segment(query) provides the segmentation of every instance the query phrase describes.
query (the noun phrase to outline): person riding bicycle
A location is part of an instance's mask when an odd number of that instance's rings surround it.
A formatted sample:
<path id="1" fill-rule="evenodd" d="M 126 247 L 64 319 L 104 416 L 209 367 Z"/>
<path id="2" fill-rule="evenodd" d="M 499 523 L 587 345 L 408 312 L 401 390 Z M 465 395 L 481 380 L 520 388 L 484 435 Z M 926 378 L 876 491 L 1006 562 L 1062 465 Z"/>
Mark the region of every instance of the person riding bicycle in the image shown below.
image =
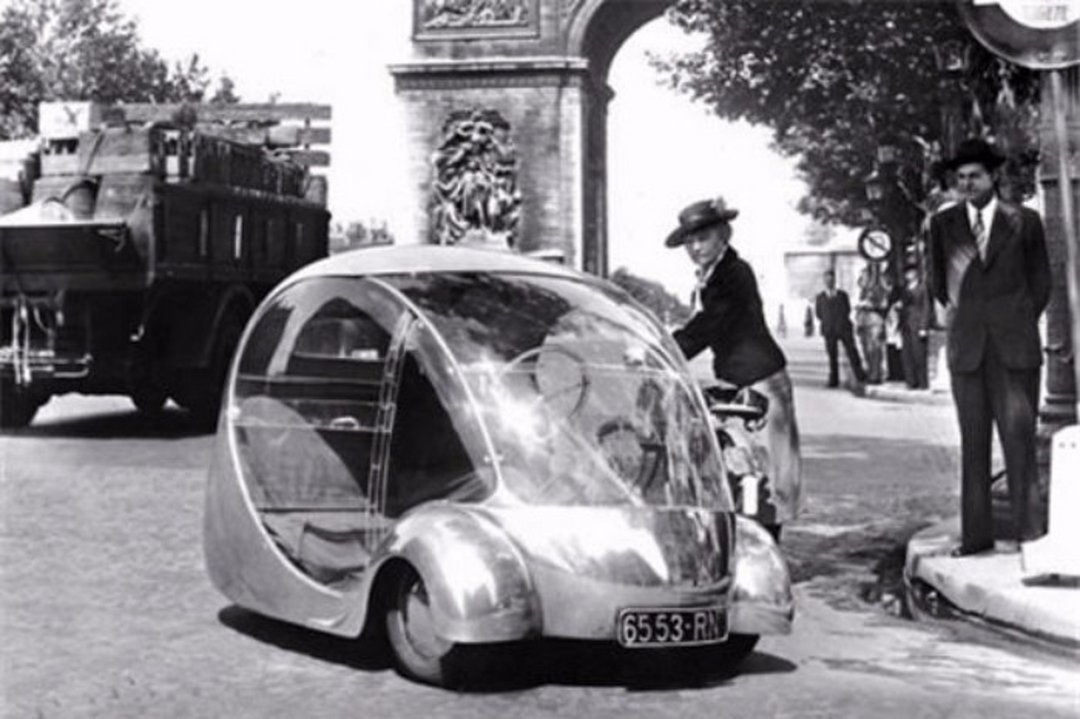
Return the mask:
<path id="1" fill-rule="evenodd" d="M 797 515 L 801 483 L 801 461 L 792 387 L 783 352 L 772 336 L 765 322 L 762 303 L 753 269 L 730 245 L 733 232 L 731 222 L 739 213 L 721 198 L 692 203 L 678 215 L 678 225 L 665 240 L 666 247 L 684 246 L 690 258 L 697 266 L 697 282 L 692 301 L 693 316 L 672 335 L 689 360 L 707 348 L 713 351 L 713 374 L 722 383 L 736 387 L 752 387 L 769 398 L 766 431 L 770 463 L 769 470 L 779 524 L 792 519 Z"/>

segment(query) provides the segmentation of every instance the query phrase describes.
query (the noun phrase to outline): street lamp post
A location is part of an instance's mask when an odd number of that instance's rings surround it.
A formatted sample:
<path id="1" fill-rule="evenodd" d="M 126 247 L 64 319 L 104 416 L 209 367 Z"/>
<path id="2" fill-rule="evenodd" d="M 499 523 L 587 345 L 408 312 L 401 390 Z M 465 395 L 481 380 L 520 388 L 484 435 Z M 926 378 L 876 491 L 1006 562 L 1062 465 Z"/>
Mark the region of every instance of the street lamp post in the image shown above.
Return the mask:
<path id="1" fill-rule="evenodd" d="M 935 62 L 940 78 L 938 90 L 939 96 L 941 131 L 941 148 L 943 156 L 948 157 L 953 155 L 962 136 L 965 123 L 963 101 L 966 91 L 963 79 L 970 66 L 971 43 L 964 37 L 957 36 L 946 39 L 933 47 Z"/>

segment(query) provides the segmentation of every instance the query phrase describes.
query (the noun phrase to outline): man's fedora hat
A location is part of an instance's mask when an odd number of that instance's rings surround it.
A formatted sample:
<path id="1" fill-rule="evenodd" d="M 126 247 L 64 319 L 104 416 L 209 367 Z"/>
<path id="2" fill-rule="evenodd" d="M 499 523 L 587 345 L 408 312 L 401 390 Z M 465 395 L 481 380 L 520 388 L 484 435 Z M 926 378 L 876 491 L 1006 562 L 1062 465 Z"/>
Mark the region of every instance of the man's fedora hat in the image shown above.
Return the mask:
<path id="1" fill-rule="evenodd" d="M 992 145 L 981 139 L 974 138 L 962 141 L 959 145 L 955 156 L 946 161 L 944 165 L 947 170 L 955 170 L 964 164 L 977 163 L 984 165 L 987 169 L 992 170 L 1005 162 L 1004 156 Z"/>
<path id="2" fill-rule="evenodd" d="M 676 247 L 684 244 L 688 235 L 697 230 L 711 225 L 726 222 L 738 216 L 738 210 L 728 207 L 723 196 L 715 199 L 698 201 L 684 208 L 679 214 L 678 218 L 679 226 L 666 237 L 665 246 L 670 247 Z"/>

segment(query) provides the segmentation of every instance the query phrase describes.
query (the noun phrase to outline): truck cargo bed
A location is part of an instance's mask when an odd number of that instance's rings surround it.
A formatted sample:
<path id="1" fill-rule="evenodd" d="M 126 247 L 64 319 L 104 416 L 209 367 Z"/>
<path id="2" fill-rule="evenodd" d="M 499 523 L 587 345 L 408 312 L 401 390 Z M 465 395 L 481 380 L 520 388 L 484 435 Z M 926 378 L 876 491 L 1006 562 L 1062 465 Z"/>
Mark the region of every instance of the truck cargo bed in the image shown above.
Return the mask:
<path id="1" fill-rule="evenodd" d="M 0 226 L 0 292 L 32 292 L 57 289 L 78 290 L 106 289 L 111 290 L 144 288 L 148 281 L 145 260 L 140 254 L 124 221 L 87 221 L 8 227 Z"/>

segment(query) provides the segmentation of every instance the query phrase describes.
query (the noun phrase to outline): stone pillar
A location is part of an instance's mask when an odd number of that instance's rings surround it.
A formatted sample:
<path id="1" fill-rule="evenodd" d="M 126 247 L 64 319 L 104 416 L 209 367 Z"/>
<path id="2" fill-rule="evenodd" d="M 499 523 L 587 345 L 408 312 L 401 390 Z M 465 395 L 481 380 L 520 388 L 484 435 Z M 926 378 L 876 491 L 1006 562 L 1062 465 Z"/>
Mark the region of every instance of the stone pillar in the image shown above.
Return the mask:
<path id="1" fill-rule="evenodd" d="M 1059 166 L 1059 150 L 1054 130 L 1054 116 L 1049 72 L 1043 72 L 1043 78 L 1040 138 L 1042 157 L 1039 175 L 1044 195 L 1045 213 L 1044 221 L 1052 271 L 1051 298 L 1045 315 L 1046 345 L 1045 402 L 1040 412 L 1041 426 L 1040 433 L 1047 436 L 1060 427 L 1076 422 L 1076 387 L 1074 365 L 1077 348 L 1073 347 L 1072 336 L 1073 323 L 1080 321 L 1070 310 L 1070 300 L 1067 287 L 1067 271 L 1077 272 L 1077 268 L 1069 266 L 1061 199 L 1062 185 Z M 1080 75 L 1076 68 L 1065 73 L 1066 117 L 1070 145 L 1067 150 L 1071 172 L 1071 189 L 1074 208 L 1080 208 L 1080 97 Z"/>
<path id="2" fill-rule="evenodd" d="M 442 141 L 443 126 L 452 113 L 475 110 L 496 112 L 509 125 L 507 132 L 516 153 L 517 187 L 522 199 L 516 249 L 525 252 L 546 248 L 563 250 L 568 262 L 581 268 L 585 210 L 584 203 L 585 171 L 584 152 L 587 63 L 579 58 L 436 59 L 390 66 L 397 94 L 405 107 L 409 155 L 406 159 L 410 186 L 414 196 L 414 242 L 433 241 L 432 206 L 434 170 L 433 156 Z"/>
<path id="3" fill-rule="evenodd" d="M 608 106 L 615 93 L 605 84 L 593 77 L 590 81 L 586 107 L 587 133 L 585 151 L 586 164 L 583 189 L 584 195 L 584 236 L 592 240 L 585 243 L 580 269 L 606 278 L 609 274 L 608 259 L 607 188 L 607 136 Z"/>

